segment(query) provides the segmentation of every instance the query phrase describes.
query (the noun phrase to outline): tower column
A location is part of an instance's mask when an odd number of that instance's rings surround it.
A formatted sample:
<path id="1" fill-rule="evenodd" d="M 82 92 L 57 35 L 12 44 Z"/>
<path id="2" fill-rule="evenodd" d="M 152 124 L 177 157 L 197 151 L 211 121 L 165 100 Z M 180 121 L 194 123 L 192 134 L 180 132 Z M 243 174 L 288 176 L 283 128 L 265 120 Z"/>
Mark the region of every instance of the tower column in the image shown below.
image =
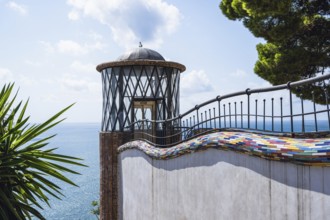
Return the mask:
<path id="1" fill-rule="evenodd" d="M 119 146 L 123 144 L 124 140 L 124 136 L 122 132 L 100 132 L 100 178 L 100 220 L 118 220 L 118 208 L 119 210 L 118 201 L 119 201 L 118 194 L 119 177 L 118 172 L 118 157 L 117 150 Z"/>

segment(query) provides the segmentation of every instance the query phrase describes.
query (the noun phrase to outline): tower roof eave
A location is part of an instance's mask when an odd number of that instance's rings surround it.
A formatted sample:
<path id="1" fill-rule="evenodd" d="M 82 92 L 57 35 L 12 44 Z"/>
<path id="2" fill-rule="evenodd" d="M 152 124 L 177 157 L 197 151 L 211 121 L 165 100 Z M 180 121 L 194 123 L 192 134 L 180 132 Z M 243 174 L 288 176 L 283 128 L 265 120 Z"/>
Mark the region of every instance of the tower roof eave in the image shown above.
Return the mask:
<path id="1" fill-rule="evenodd" d="M 98 65 L 97 64 L 96 70 L 100 72 L 104 69 L 113 67 L 128 66 L 152 66 L 169 67 L 176 68 L 183 72 L 186 70 L 186 67 L 180 63 L 162 60 L 152 60 L 144 59 L 140 59 L 138 60 L 125 60 L 108 62 L 102 63 Z"/>

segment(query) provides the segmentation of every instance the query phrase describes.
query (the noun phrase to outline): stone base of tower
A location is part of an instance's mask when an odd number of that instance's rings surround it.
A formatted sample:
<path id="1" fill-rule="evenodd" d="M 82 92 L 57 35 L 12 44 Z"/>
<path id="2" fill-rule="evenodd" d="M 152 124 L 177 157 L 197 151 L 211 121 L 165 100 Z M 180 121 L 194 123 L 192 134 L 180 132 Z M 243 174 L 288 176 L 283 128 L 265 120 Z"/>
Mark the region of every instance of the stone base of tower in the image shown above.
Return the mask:
<path id="1" fill-rule="evenodd" d="M 118 147 L 127 142 L 127 138 L 129 134 L 122 132 L 100 132 L 99 139 L 100 137 L 100 220 L 118 220 L 118 187 L 119 183 L 118 174 L 118 156 L 117 151 Z"/>

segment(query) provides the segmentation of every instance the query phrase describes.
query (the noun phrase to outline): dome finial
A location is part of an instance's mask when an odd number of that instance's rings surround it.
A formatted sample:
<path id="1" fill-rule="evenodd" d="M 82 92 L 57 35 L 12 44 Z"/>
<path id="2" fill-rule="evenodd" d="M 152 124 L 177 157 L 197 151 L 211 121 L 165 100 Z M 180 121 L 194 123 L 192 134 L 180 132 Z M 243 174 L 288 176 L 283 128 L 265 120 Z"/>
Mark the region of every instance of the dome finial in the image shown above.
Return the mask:
<path id="1" fill-rule="evenodd" d="M 139 46 L 140 48 L 143 47 L 142 43 L 140 42 L 139 41 Z"/>

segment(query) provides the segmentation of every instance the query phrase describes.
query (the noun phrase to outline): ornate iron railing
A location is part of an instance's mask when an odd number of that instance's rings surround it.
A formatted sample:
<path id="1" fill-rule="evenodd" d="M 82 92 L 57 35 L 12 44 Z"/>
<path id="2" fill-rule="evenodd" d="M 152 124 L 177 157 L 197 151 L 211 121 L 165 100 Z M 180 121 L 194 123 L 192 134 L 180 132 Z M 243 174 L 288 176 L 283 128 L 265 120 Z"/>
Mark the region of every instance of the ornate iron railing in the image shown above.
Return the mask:
<path id="1" fill-rule="evenodd" d="M 236 129 L 257 132 L 262 132 L 280 135 L 300 136 L 315 133 L 321 134 L 330 132 L 330 124 L 329 95 L 328 96 L 330 74 L 320 76 L 299 81 L 265 88 L 253 89 L 249 89 L 221 96 L 220 95 L 193 108 L 175 118 L 160 121 L 144 120 L 137 121 L 126 127 L 126 131 L 130 134 L 129 140 L 144 140 L 158 147 L 169 147 L 203 134 L 216 131 Z"/>

